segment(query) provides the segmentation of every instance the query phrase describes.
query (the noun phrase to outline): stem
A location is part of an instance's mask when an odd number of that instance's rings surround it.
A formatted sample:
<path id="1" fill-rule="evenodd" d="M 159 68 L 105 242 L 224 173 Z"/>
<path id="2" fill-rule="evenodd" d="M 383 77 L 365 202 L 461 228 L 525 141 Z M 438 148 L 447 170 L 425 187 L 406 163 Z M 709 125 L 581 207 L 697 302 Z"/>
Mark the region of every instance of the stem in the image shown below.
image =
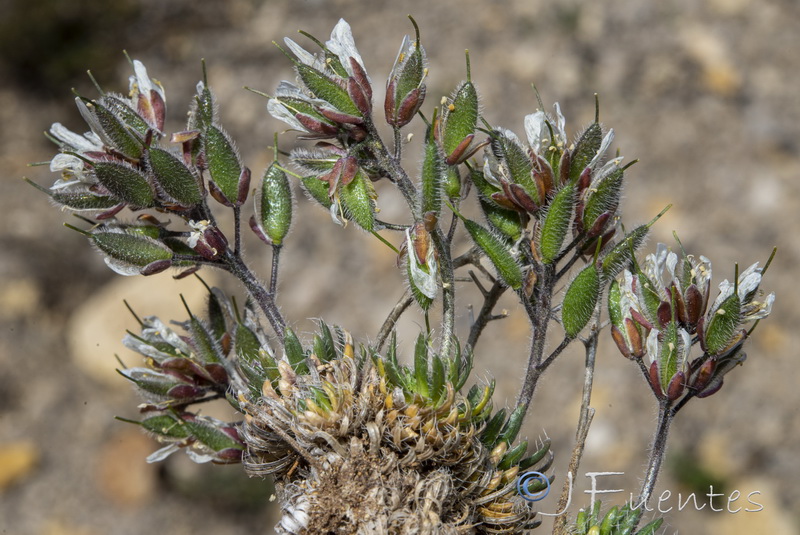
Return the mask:
<path id="1" fill-rule="evenodd" d="M 239 255 L 231 252 L 228 250 L 225 258 L 225 262 L 230 272 L 239 279 L 259 306 L 266 316 L 282 345 L 285 333 L 285 321 L 278 308 L 274 300 L 274 294 L 265 287 L 250 270 Z"/>
<path id="2" fill-rule="evenodd" d="M 273 255 L 272 256 L 272 262 L 271 275 L 269 289 L 269 293 L 273 295 L 273 300 L 276 295 L 279 263 L 280 256 L 280 252 L 282 248 L 280 245 L 273 245 L 272 248 Z"/>
<path id="3" fill-rule="evenodd" d="M 413 301 L 413 297 L 408 289 L 393 308 L 384 322 L 381 327 L 377 337 L 376 348 L 377 352 L 381 350 L 385 342 L 395 325 L 397 321 L 406 309 L 410 306 Z"/>
<path id="4" fill-rule="evenodd" d="M 540 366 L 545 346 L 546 336 L 550 318 L 550 313 L 554 279 L 554 267 L 550 265 L 543 265 L 539 276 L 539 281 L 535 288 L 533 297 L 529 299 L 523 295 L 521 299 L 531 322 L 533 335 L 524 379 L 517 402 L 517 406 L 523 406 L 526 412 L 531 401 L 539 379 L 544 370 Z"/>
<path id="5" fill-rule="evenodd" d="M 440 275 L 442 279 L 443 293 L 443 309 L 441 343 L 441 354 L 445 356 L 449 355 L 454 331 L 455 315 L 455 284 L 451 254 L 449 244 L 440 227 L 438 225 L 432 235 L 432 240 L 439 256 Z"/>
<path id="6" fill-rule="evenodd" d="M 671 402 L 668 400 L 661 400 L 660 406 L 659 418 L 652 447 L 651 447 L 649 464 L 646 473 L 640 494 L 635 503 L 639 506 L 646 505 L 650 498 L 654 489 L 661 465 L 666 453 L 666 447 L 669 430 L 673 416 L 671 408 Z"/>
<path id="7" fill-rule="evenodd" d="M 590 406 L 594 372 L 599 333 L 597 317 L 590 336 L 585 342 L 585 371 L 581 407 L 576 435 L 576 441 L 569 464 L 568 471 L 573 475 L 577 473 L 585 447 L 585 443 L 592 420 L 596 410 Z M 561 511 L 565 509 L 570 498 L 571 482 L 566 482 L 563 487 L 559 502 L 556 510 Z M 564 535 L 568 534 L 566 525 L 567 515 L 560 515 L 554 522 L 553 535 Z"/>
<path id="8" fill-rule="evenodd" d="M 479 289 L 483 292 L 484 298 L 484 302 L 478 315 L 471 327 L 465 350 L 472 350 L 475 346 L 483 330 L 490 321 L 505 316 L 498 316 L 492 315 L 493 308 L 508 287 L 500 281 L 495 281 L 492 287 L 489 291 L 484 291 L 479 285 Z"/>
<path id="9" fill-rule="evenodd" d="M 239 255 L 241 250 L 241 210 L 240 206 L 233 206 L 234 220 L 234 254 Z"/>

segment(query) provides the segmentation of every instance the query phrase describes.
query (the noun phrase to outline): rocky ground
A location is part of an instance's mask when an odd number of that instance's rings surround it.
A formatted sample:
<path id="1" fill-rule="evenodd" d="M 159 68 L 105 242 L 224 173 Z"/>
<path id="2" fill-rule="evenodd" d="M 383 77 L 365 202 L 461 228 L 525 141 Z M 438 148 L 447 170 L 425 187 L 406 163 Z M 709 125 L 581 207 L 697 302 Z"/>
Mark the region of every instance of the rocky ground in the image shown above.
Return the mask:
<path id="1" fill-rule="evenodd" d="M 430 61 L 429 102 L 435 102 L 464 77 L 463 49 L 468 48 L 487 119 L 522 133 L 521 117 L 537 107 L 530 84 L 534 82 L 547 105 L 559 100 L 572 133 L 593 119 L 595 91 L 600 95 L 602 120 L 617 131 L 615 145 L 628 158 L 641 160 L 630 172 L 624 211 L 630 223 L 644 222 L 670 202 L 674 206 L 653 230 L 652 245 L 677 231 L 687 249 L 712 258 L 716 281 L 732 277 L 734 261 L 744 267 L 766 259 L 775 244 L 780 249 L 763 287 L 778 294 L 772 317 L 760 325 L 743 368 L 734 371 L 719 394 L 690 405 L 674 423 L 669 462 L 657 492 L 673 492 L 662 504 L 670 534 L 798 534 L 800 413 L 795 368 L 800 339 L 795 267 L 800 258 L 800 201 L 800 60 L 800 5 L 793 0 L 542 1 L 526 0 L 363 2 L 337 0 L 208 2 L 128 0 L 110 6 L 89 0 L 70 2 L 5 0 L 0 25 L 0 251 L 0 531 L 12 535 L 82 535 L 164 533 L 271 533 L 277 513 L 269 504 L 269 483 L 247 479 L 238 467 L 195 466 L 179 455 L 156 467 L 143 460 L 157 446 L 135 428 L 113 420 L 114 415 L 134 417 L 136 400 L 115 370 L 114 355 L 134 361 L 118 341 L 135 323 L 121 302 L 126 298 L 139 313 L 181 319 L 179 293 L 200 304 L 203 290 L 196 282 L 114 277 L 80 236 L 60 226 L 69 216 L 48 208 L 46 200 L 19 178 L 28 175 L 44 185 L 53 180 L 45 168 L 27 168 L 26 163 L 47 160 L 54 151 L 40 133 L 55 121 L 83 129 L 68 89 L 94 94 L 83 70 L 91 67 L 105 88 L 124 89 L 129 71 L 121 49 L 142 60 L 167 89 L 172 129 L 179 129 L 204 57 L 225 123 L 254 173 L 266 166 L 273 132 L 281 127 L 267 118 L 264 99 L 240 89 L 245 85 L 270 92 L 280 79 L 292 77 L 288 62 L 271 43 L 302 28 L 324 40 L 340 16 L 348 19 L 373 80 L 381 87 L 403 35 L 412 31 L 405 14 L 416 17 Z M 297 223 L 283 257 L 282 308 L 300 330 L 311 330 L 310 316 L 345 325 L 357 336 L 375 336 L 384 313 L 401 294 L 392 254 L 354 229 L 333 227 L 327 215 L 301 201 Z M 625 472 L 599 484 L 626 491 L 609 498 L 618 502 L 637 490 L 655 410 L 638 372 L 605 340 L 592 404 L 598 409 L 581 472 Z M 581 357 L 565 354 L 549 373 L 524 430 L 531 438 L 547 433 L 557 447 L 557 480 L 565 469 L 577 418 Z M 527 323 L 509 299 L 510 318 L 492 324 L 477 350 L 478 374 L 498 378 L 497 403 L 513 402 L 526 352 Z M 722 512 L 678 508 L 676 497 L 711 483 L 726 496 L 713 504 L 722 509 L 737 490 L 742 496 Z M 578 477 L 573 504 L 587 504 L 588 478 Z M 462 329 L 471 297 L 467 292 L 460 304 Z M 764 510 L 746 513 L 748 493 Z M 402 329 L 413 340 L 415 323 L 410 319 Z M 208 411 L 227 418 L 231 410 L 218 406 Z M 551 513 L 556 499 L 547 499 L 542 509 Z M 390 200 L 380 204 L 391 215 Z"/>

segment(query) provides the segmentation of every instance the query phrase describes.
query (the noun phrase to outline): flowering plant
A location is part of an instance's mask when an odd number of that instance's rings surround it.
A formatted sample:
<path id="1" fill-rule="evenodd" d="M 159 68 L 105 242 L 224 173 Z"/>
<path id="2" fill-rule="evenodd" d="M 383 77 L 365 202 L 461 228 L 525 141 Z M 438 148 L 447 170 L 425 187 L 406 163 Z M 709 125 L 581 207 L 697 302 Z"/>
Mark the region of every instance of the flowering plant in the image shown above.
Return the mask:
<path id="1" fill-rule="evenodd" d="M 340 20 L 325 43 L 309 35 L 314 52 L 287 38 L 281 49 L 295 66 L 296 82 L 282 81 L 267 102 L 267 111 L 311 143 L 292 149 L 284 159 L 280 150 L 260 178 L 254 181 L 217 114 L 217 103 L 205 73 L 192 101 L 186 129 L 167 136 L 165 91 L 135 59 L 128 96 L 104 91 L 95 99 L 78 96 L 75 101 L 90 130 L 81 136 L 55 122 L 49 134 L 60 150 L 49 162 L 58 179 L 46 192 L 56 204 L 77 214 L 88 227 L 81 230 L 116 273 L 149 275 L 173 268 L 179 278 L 213 266 L 234 275 L 248 293 L 243 306 L 213 287 L 206 310 L 172 326 L 152 316 L 139 319 L 142 332 L 126 336 L 125 345 L 144 356 L 144 366 L 119 370 L 145 398 L 138 423 L 164 446 L 147 459 L 154 463 L 181 449 L 197 462 L 242 463 L 249 474 L 274 477 L 283 514 L 276 529 L 282 533 L 518 533 L 539 525 L 534 502 L 559 474 L 547 475 L 553 460 L 549 440 L 517 440 L 540 378 L 571 343 L 580 339 L 586 351 L 584 390 L 576 444 L 565 480 L 576 474 L 594 411 L 590 405 L 598 339 L 606 324 L 621 353 L 638 365 L 658 404 L 660 414 L 638 504 L 647 504 L 663 461 L 671 420 L 691 399 L 709 397 L 722 387 L 724 377 L 746 358 L 742 348 L 757 321 L 769 315 L 775 294 L 763 296 L 759 286 L 766 267 L 751 266 L 711 295 L 711 261 L 662 244 L 640 263 L 636 256 L 657 218 L 627 231 L 621 221 L 620 203 L 628 165 L 620 155 L 607 155 L 615 134 L 596 119 L 570 142 L 560 105 L 524 116 L 524 140 L 510 130 L 491 124 L 481 110 L 467 55 L 466 79 L 425 116 L 427 58 L 414 20 L 415 37 L 404 37 L 386 84 L 383 111 L 374 108 L 374 87 L 346 21 Z M 279 259 L 294 217 L 297 183 L 312 202 L 326 208 L 335 224 L 356 226 L 394 249 L 403 273 L 394 279 L 408 288 L 373 340 L 358 341 L 345 328 L 320 322 L 310 340 L 297 336 L 278 306 Z M 477 344 L 505 292 L 514 292 L 531 325 L 531 344 L 515 406 L 496 408 L 492 401 L 494 382 L 475 382 L 471 370 Z M 661 519 L 640 527 L 641 508 L 613 506 L 601 519 L 597 503 L 574 518 L 558 516 L 556 533 L 654 534 Z M 251 196 L 254 203 L 248 226 L 272 251 L 271 279 L 264 284 L 242 255 L 242 211 Z M 426 317 L 409 366 L 401 363 L 394 324 L 413 305 Z M 484 300 L 467 333 L 455 332 L 456 294 L 464 283 L 478 286 Z M 414 121 L 424 122 L 422 165 L 415 173 L 405 163 L 402 129 Z M 391 223 L 377 217 L 381 187 L 396 187 L 405 202 L 405 219 Z M 243 418 L 227 423 L 201 414 L 195 407 L 212 399 L 226 399 Z M 217 217 L 219 209 L 232 210 L 232 232 Z M 548 351 L 545 337 L 556 330 L 562 342 Z M 441 305 L 441 322 L 431 326 L 428 311 Z M 455 238 L 462 231 L 471 243 L 461 251 Z M 473 203 L 482 211 L 480 221 L 467 216 Z M 382 122 L 392 131 L 389 143 L 379 131 Z M 470 278 L 455 276 L 467 266 Z"/>

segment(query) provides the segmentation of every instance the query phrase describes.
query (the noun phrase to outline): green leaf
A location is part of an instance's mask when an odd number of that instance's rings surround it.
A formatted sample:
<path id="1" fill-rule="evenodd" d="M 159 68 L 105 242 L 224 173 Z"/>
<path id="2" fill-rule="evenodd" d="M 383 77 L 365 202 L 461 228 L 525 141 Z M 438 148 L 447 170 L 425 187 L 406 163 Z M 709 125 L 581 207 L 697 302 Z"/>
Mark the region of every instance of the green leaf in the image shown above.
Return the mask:
<path id="1" fill-rule="evenodd" d="M 290 327 L 285 330 L 284 346 L 284 350 L 288 360 L 293 370 L 299 374 L 305 374 L 309 372 L 305 359 L 305 352 L 299 340 L 294 332 Z"/>
<path id="2" fill-rule="evenodd" d="M 416 387 L 414 392 L 426 398 L 430 398 L 430 391 L 428 379 L 428 357 L 427 338 L 421 333 L 417 339 L 415 347 L 414 358 L 414 370 Z"/>

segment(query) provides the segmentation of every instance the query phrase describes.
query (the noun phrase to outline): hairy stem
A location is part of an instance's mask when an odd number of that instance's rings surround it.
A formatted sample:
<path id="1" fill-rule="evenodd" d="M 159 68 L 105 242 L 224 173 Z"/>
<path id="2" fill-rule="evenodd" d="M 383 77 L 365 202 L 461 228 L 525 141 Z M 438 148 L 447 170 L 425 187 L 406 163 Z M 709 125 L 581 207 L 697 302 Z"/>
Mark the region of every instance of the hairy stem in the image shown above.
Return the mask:
<path id="1" fill-rule="evenodd" d="M 410 291 L 406 289 L 406 291 L 396 305 L 395 305 L 382 325 L 378 334 L 376 344 L 376 350 L 380 351 L 389 335 L 395 326 L 397 321 L 404 312 L 411 304 L 414 301 Z"/>
<path id="2" fill-rule="evenodd" d="M 266 316 L 281 343 L 283 343 L 285 327 L 285 321 L 274 300 L 274 294 L 266 288 L 262 282 L 258 279 L 248 267 L 239 255 L 229 252 L 224 259 L 230 272 L 240 280 L 259 306 Z"/>
<path id="3" fill-rule="evenodd" d="M 666 451 L 666 447 L 669 431 L 673 416 L 671 404 L 670 400 L 662 400 L 660 404 L 659 417 L 654 438 L 653 444 L 650 451 L 650 456 L 648 466 L 640 493 L 636 500 L 635 504 L 642 505 L 647 504 L 653 492 Z"/>
<path id="4" fill-rule="evenodd" d="M 592 420 L 596 410 L 590 406 L 593 383 L 599 332 L 597 319 L 592 329 L 592 333 L 585 343 L 585 371 L 580 413 L 576 434 L 576 441 L 569 464 L 568 470 L 573 476 L 577 473 L 585 447 L 585 443 Z M 569 500 L 571 488 L 571 481 L 564 484 L 556 511 L 561 511 L 565 509 Z M 568 531 L 566 525 L 567 519 L 566 515 L 560 515 L 554 522 L 553 535 L 566 535 Z"/>
<path id="5" fill-rule="evenodd" d="M 280 245 L 272 245 L 272 261 L 270 281 L 269 288 L 269 293 L 273 296 L 273 300 L 276 295 L 278 275 L 279 266 L 280 252 L 282 248 Z"/>

